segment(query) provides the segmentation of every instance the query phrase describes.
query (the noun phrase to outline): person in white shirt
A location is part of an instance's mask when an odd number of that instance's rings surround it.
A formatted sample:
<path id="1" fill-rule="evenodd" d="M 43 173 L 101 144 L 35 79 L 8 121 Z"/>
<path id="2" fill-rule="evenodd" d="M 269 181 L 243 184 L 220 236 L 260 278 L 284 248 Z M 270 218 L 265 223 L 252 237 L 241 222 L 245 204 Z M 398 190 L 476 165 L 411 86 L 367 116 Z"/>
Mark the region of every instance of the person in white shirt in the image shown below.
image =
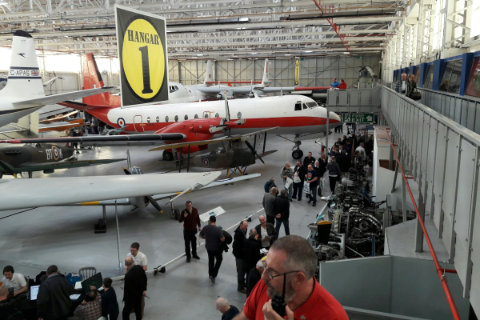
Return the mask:
<path id="1" fill-rule="evenodd" d="M 356 154 L 358 151 L 358 155 L 363 159 L 361 160 L 365 160 L 366 156 L 366 152 L 364 147 L 364 143 L 362 141 L 360 144 L 355 150 Z"/>
<path id="2" fill-rule="evenodd" d="M 401 79 L 398 80 L 395 84 L 395 91 L 399 92 L 400 93 L 405 94 L 407 90 L 407 75 L 406 73 L 402 73 L 401 75 Z"/>
<path id="3" fill-rule="evenodd" d="M 8 265 L 4 267 L 3 272 L 4 277 L 2 279 L 3 286 L 5 286 L 8 288 L 13 288 L 14 290 L 14 296 L 16 296 L 27 291 L 28 287 L 25 277 L 22 274 L 14 272 L 14 268 L 10 265 Z"/>
<path id="4" fill-rule="evenodd" d="M 131 244 L 130 249 L 130 253 L 127 254 L 127 257 L 131 257 L 134 261 L 134 264 L 142 266 L 145 271 L 147 270 L 147 266 L 148 262 L 147 258 L 145 254 L 139 251 L 140 246 L 138 242 L 135 242 Z"/>

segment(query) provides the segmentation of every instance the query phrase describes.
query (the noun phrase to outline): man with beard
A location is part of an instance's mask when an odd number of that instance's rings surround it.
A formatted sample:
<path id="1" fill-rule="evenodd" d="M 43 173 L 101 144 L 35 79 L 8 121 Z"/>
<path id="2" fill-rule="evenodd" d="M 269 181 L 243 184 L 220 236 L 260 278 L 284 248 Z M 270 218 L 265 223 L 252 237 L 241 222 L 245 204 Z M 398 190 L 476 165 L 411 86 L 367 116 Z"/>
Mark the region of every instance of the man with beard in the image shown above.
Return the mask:
<path id="1" fill-rule="evenodd" d="M 314 276 L 317 265 L 317 258 L 311 246 L 306 239 L 298 236 L 291 235 L 279 239 L 272 245 L 265 259 L 265 268 L 262 274 L 263 281 L 259 281 L 250 294 L 241 313 L 234 320 L 275 319 L 285 319 L 274 310 L 272 303 L 272 299 L 285 301 L 284 313 L 290 319 L 328 319 L 343 320 L 349 318 L 340 303 L 318 283 Z"/>

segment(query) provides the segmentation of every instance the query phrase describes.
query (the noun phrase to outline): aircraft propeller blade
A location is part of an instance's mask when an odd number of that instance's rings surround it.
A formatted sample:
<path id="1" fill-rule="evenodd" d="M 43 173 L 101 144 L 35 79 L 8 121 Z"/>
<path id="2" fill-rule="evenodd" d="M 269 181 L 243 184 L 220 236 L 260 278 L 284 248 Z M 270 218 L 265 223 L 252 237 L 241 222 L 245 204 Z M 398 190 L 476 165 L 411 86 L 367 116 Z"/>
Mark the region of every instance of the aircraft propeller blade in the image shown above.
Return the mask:
<path id="1" fill-rule="evenodd" d="M 131 160 L 130 153 L 129 149 L 127 149 L 127 167 L 129 168 L 133 167 L 131 165 Z"/>
<path id="2" fill-rule="evenodd" d="M 162 211 L 162 209 L 160 205 L 159 206 L 158 202 L 153 199 L 153 197 L 149 196 L 145 196 L 145 197 L 151 205 L 159 211 Z"/>
<path id="3" fill-rule="evenodd" d="M 245 140 L 245 142 L 247 146 L 256 157 L 258 157 L 259 161 L 260 160 L 264 165 L 265 163 L 261 156 L 259 155 L 258 154 L 255 149 L 250 143 L 248 140 Z"/>
<path id="4" fill-rule="evenodd" d="M 225 97 L 224 95 L 225 101 L 225 106 L 226 118 L 225 116 L 226 121 L 230 121 L 230 111 L 228 102 L 227 93 L 225 90 Z"/>

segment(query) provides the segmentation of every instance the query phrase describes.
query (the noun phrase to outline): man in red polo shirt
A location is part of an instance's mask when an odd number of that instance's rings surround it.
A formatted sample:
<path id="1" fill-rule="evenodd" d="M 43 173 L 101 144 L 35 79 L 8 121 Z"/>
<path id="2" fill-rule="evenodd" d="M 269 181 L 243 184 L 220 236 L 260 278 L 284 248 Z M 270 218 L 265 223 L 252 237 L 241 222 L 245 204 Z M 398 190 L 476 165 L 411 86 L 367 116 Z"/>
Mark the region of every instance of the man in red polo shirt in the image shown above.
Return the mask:
<path id="1" fill-rule="evenodd" d="M 318 261 L 313 249 L 306 239 L 295 235 L 291 235 L 279 239 L 273 243 L 265 259 L 265 267 L 262 277 L 263 281 L 259 281 L 250 294 L 241 313 L 234 320 L 242 320 L 284 319 L 274 309 L 272 302 L 272 297 L 283 297 L 285 304 L 285 313 L 288 320 L 307 320 L 322 319 L 343 320 L 349 318 L 338 301 L 320 285 L 314 277 Z"/>

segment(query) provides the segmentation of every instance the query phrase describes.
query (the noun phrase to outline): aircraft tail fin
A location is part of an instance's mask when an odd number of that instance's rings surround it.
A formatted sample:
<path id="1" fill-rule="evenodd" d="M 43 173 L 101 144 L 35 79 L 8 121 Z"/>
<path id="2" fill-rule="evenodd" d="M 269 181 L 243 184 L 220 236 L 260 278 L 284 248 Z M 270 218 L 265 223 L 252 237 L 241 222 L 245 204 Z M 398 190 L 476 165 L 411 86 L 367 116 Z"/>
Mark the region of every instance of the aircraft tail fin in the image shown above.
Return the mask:
<path id="1" fill-rule="evenodd" d="M 204 82 L 205 85 L 209 85 L 210 84 L 208 83 L 213 81 L 213 70 L 212 61 L 210 60 L 208 60 L 207 63 Z"/>
<path id="2" fill-rule="evenodd" d="M 264 72 L 263 74 L 261 86 L 264 87 L 269 85 L 270 84 L 269 75 L 269 70 L 268 59 L 265 59 Z"/>
<path id="3" fill-rule="evenodd" d="M 42 80 L 39 69 L 35 49 L 34 41 L 31 35 L 24 31 L 18 30 L 13 34 L 11 61 L 8 77 L 7 84 L 1 91 L 1 95 L 6 96 L 20 97 L 24 98 L 26 92 L 32 98 L 45 96 Z"/>
<path id="4" fill-rule="evenodd" d="M 90 53 L 85 56 L 83 67 L 83 89 L 102 88 L 104 84 L 101 74 L 97 66 L 93 53 Z M 82 100 L 84 104 L 91 106 L 111 107 L 120 106 L 120 97 L 111 95 L 108 91 L 104 93 L 92 96 L 84 97 Z"/>

